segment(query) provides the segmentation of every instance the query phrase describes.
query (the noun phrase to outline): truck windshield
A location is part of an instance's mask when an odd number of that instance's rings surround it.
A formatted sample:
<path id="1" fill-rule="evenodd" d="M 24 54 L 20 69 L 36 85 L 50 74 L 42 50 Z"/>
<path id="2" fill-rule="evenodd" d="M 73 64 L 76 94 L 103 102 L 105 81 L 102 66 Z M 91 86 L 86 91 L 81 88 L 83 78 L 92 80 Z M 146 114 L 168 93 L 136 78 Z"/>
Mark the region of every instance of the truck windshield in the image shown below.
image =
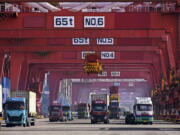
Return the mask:
<path id="1" fill-rule="evenodd" d="M 140 111 L 152 111 L 152 105 L 148 104 L 150 105 L 146 104 L 140 104 L 138 105 L 137 106 L 137 110 Z"/>
<path id="2" fill-rule="evenodd" d="M 106 105 L 104 104 L 93 104 L 92 106 L 92 110 L 95 111 L 102 111 L 106 110 Z"/>
<path id="3" fill-rule="evenodd" d="M 110 107 L 109 110 L 114 111 L 119 111 L 119 108 Z"/>
<path id="4" fill-rule="evenodd" d="M 51 106 L 51 110 L 55 111 L 59 111 L 61 108 L 61 106 Z"/>
<path id="5" fill-rule="evenodd" d="M 16 101 L 14 102 L 7 102 L 6 105 L 6 109 L 9 110 L 23 110 L 24 108 L 24 102 L 20 102 Z"/>
<path id="6" fill-rule="evenodd" d="M 70 107 L 68 106 L 64 106 L 62 107 L 63 111 L 69 111 L 70 109 Z"/>
<path id="7" fill-rule="evenodd" d="M 119 103 L 117 102 L 110 102 L 110 106 L 119 106 Z"/>

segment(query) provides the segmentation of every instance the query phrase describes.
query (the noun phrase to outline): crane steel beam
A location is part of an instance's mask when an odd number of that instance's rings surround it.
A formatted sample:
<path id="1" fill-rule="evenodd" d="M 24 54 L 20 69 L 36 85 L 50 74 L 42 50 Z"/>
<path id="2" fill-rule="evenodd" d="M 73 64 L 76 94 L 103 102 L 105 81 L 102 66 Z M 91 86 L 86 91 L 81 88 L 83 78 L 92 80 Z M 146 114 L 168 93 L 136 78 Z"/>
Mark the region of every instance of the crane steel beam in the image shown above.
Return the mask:
<path id="1" fill-rule="evenodd" d="M 142 68 L 144 67 L 140 68 L 131 68 L 133 69 L 125 68 L 127 69 L 117 68 L 113 69 L 109 68 L 105 68 L 104 71 L 107 72 L 115 71 L 124 72 L 141 72 L 139 71 L 144 72 L 150 72 L 150 69 L 146 68 Z M 79 72 L 77 71 L 84 72 L 83 68 L 81 66 L 81 69 L 52 69 L 54 68 L 50 69 L 45 69 L 43 70 L 47 72 L 48 71 L 53 72 L 51 71 L 56 72 L 61 72 L 59 71 L 66 72 L 77 72 L 75 71 Z"/>
<path id="2" fill-rule="evenodd" d="M 1 81 L 3 74 L 3 69 L 4 71 L 3 67 L 4 68 L 5 57 L 5 53 L 0 53 L 0 65 L 1 63 L 0 70 L 0 81 Z"/>
<path id="3" fill-rule="evenodd" d="M 83 78 L 88 79 L 92 78 L 107 79 L 113 79 L 118 78 L 116 79 L 120 78 L 118 79 L 122 78 L 126 78 L 130 79 L 130 78 L 132 79 L 139 78 L 143 79 L 141 78 L 146 78 L 147 74 L 151 73 L 151 71 L 147 69 L 148 70 L 140 71 L 125 71 L 121 72 L 121 75 L 119 76 L 110 76 L 109 74 L 106 76 L 99 76 L 98 78 L 97 74 L 92 74 L 88 75 L 87 73 L 76 71 L 78 72 L 74 71 L 51 71 L 50 74 L 53 72 L 57 74 L 60 77 L 58 78 L 64 79 L 66 78 L 67 79 Z"/>
<path id="4" fill-rule="evenodd" d="M 55 68 L 53 69 L 57 68 L 61 69 L 65 68 L 64 69 L 70 68 L 71 70 L 74 66 L 75 69 L 81 67 L 82 67 L 82 63 L 76 64 L 67 64 L 53 63 L 55 64 L 47 63 L 44 63 L 40 64 L 33 64 L 29 66 L 32 68 Z M 106 63 L 104 64 L 103 62 L 103 67 L 110 68 L 122 68 L 120 69 L 129 68 L 137 68 L 152 67 L 152 64 L 150 63 L 143 64 L 139 63 L 134 64 L 128 63 L 129 64 L 125 63 L 123 64 L 117 63 L 119 64 L 110 63 Z"/>
<path id="5" fill-rule="evenodd" d="M 39 63 L 39 64 L 48 62 L 49 63 L 58 63 L 56 62 L 66 64 L 71 63 L 75 63 L 76 64 L 80 62 L 83 62 L 83 60 L 76 59 L 72 59 L 64 61 L 61 60 L 57 61 L 59 60 L 54 60 L 54 61 L 50 59 L 50 60 L 45 59 L 47 60 L 45 60 L 41 59 L 41 61 L 37 60 L 31 60 L 27 62 L 35 63 Z M 124 60 L 116 59 L 114 60 L 102 60 L 102 63 L 111 63 L 109 62 L 114 63 L 119 63 L 123 64 L 124 63 L 131 63 L 135 64 L 138 63 L 136 64 L 141 63 L 152 63 L 152 60 Z"/>
<path id="6" fill-rule="evenodd" d="M 1 2 L 176 2 L 179 0 L 1 0 Z"/>
<path id="7" fill-rule="evenodd" d="M 88 51 L 92 50 L 97 52 L 106 51 L 113 51 L 117 52 L 128 51 L 142 51 L 146 52 L 147 51 L 151 52 L 158 50 L 158 47 L 152 46 L 147 46 L 145 47 L 141 46 L 135 47 L 137 46 L 125 46 L 127 47 L 119 46 L 92 46 L 94 47 L 88 46 L 1 46 L 0 44 L 0 52 L 2 51 L 7 52 L 11 51 L 16 52 L 46 52 L 44 51 L 53 52 L 59 52 L 57 51 L 69 52 L 73 51 L 75 52 Z"/>
<path id="8" fill-rule="evenodd" d="M 81 29 L 73 29 L 75 30 L 69 29 L 60 29 L 62 30 L 54 29 L 38 29 L 40 30 L 32 29 L 23 29 L 9 30 L 5 30 L 1 29 L 0 32 L 0 38 L 15 39 L 20 39 L 24 40 L 28 38 L 75 38 L 73 37 L 80 38 L 85 37 L 94 38 L 101 37 L 112 38 L 110 37 L 119 38 L 162 38 L 162 35 L 165 35 L 165 30 L 161 29 L 157 30 L 125 30 L 119 29 L 115 30 L 109 29 L 111 30 L 105 29 L 85 29 L 87 30 Z"/>
<path id="9" fill-rule="evenodd" d="M 161 61 L 161 65 L 163 76 L 163 78 L 167 80 L 167 68 L 165 64 L 165 57 L 164 59 L 165 55 L 162 50 L 159 50 L 159 53 Z"/>

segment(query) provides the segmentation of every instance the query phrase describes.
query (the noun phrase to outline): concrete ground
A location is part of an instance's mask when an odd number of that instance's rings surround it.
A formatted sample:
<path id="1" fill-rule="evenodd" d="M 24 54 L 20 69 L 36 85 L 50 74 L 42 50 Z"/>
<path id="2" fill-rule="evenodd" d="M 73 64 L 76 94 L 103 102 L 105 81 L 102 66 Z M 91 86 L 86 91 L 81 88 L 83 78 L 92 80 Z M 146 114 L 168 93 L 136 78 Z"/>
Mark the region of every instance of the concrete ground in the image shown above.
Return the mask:
<path id="1" fill-rule="evenodd" d="M 27 127 L 18 126 L 10 127 L 6 127 L 4 123 L 2 125 L 1 132 L 0 130 L 0 135 L 180 135 L 180 125 L 162 121 L 155 121 L 153 125 L 126 125 L 124 124 L 124 120 L 110 120 L 110 124 L 99 123 L 97 124 L 90 124 L 90 120 L 82 120 L 76 119 L 72 121 L 64 122 L 49 122 L 48 119 L 38 119 L 35 126 Z"/>

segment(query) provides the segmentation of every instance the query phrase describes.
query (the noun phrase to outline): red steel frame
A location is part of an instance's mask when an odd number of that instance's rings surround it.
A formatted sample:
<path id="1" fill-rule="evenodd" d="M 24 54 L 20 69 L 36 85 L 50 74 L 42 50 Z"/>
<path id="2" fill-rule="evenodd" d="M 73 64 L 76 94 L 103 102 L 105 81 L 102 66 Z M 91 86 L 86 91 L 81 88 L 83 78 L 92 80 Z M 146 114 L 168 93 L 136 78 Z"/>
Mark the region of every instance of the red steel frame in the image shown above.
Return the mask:
<path id="1" fill-rule="evenodd" d="M 3 2 L 179 2 L 179 0 L 0 0 Z"/>
<path id="2" fill-rule="evenodd" d="M 14 90 L 21 88 L 28 88 L 28 80 L 32 80 L 33 77 L 35 82 L 39 82 L 38 89 L 40 93 L 42 89 L 43 75 L 47 70 L 56 71 L 54 72 L 67 71 L 64 69 L 56 69 L 55 67 L 47 68 L 47 65 L 55 64 L 59 63 L 61 65 L 71 63 L 81 64 L 84 62 L 81 58 L 81 51 L 87 51 L 91 50 L 100 52 L 101 51 L 116 51 L 116 59 L 112 60 L 102 60 L 102 64 L 119 64 L 126 63 L 135 65 L 138 63 L 148 63 L 152 65 L 151 70 L 147 69 L 141 72 L 149 78 L 149 75 L 144 72 L 151 73 L 151 82 L 160 83 L 161 77 L 167 78 L 168 69 L 167 66 L 174 68 L 177 64 L 177 53 L 172 49 L 177 47 L 177 34 L 176 28 L 169 32 L 173 27 L 177 28 L 177 15 L 167 16 L 162 16 L 158 13 L 154 14 L 146 14 L 150 16 L 149 24 L 146 26 L 138 26 L 130 28 L 124 28 L 121 26 L 115 25 L 116 13 L 75 13 L 63 12 L 61 13 L 51 13 L 47 14 L 39 13 L 21 13 L 18 18 L 9 18 L 0 23 L 0 47 L 1 53 L 11 52 L 11 89 Z M 83 28 L 83 16 L 105 16 L 107 20 L 111 19 L 113 21 L 107 22 L 106 20 L 106 28 L 95 28 L 87 29 Z M 75 24 L 78 24 L 72 29 L 57 29 L 53 27 L 53 17 L 58 15 L 61 16 L 75 16 Z M 127 44 L 122 45 L 118 44 L 118 39 L 134 39 L 132 38 L 139 39 L 145 38 L 153 40 L 152 41 L 151 45 L 138 46 L 126 45 Z M 126 55 L 132 55 L 127 52 L 136 52 L 137 55 L 140 52 L 151 52 L 153 57 L 146 59 L 141 60 L 135 59 L 125 59 L 121 60 L 120 57 L 122 52 L 126 52 Z M 111 46 L 97 46 L 95 42 L 97 37 L 115 37 L 115 45 Z M 72 37 L 90 37 L 90 46 L 72 46 Z M 32 15 L 36 19 L 41 20 L 41 24 L 37 24 L 33 21 L 27 24 L 25 23 L 27 18 L 32 18 Z M 34 63 L 49 63 L 45 66 L 40 67 L 37 69 L 33 69 L 30 65 Z M 64 59 L 61 54 L 68 52 L 76 54 L 72 58 Z M 35 52 L 47 52 L 51 53 L 43 57 L 35 55 Z M 140 69 L 136 70 L 136 66 L 133 66 L 135 72 L 139 72 Z M 58 40 L 54 45 L 51 40 Z M 30 70 L 36 70 L 31 75 L 30 74 Z M 163 19 L 162 25 L 158 23 Z M 65 78 L 69 76 L 63 76 L 60 76 Z M 135 73 L 135 77 L 139 76 Z M 0 62 L 3 63 L 3 58 Z M 135 16 L 139 14 L 136 12 Z M 83 75 L 82 77 L 88 77 Z"/>

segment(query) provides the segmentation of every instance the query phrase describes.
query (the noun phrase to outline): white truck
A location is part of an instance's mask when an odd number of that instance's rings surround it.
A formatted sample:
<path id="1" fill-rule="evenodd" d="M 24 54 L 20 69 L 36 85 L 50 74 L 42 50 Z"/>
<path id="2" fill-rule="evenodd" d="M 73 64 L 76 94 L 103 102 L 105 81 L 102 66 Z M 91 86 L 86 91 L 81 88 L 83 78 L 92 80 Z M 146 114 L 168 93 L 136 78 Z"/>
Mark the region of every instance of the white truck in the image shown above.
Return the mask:
<path id="1" fill-rule="evenodd" d="M 20 91 L 11 91 L 11 97 L 9 98 L 7 98 L 5 105 L 5 120 L 6 126 L 15 125 L 23 125 L 24 127 L 26 126 L 35 125 L 35 120 L 34 118 L 36 114 L 36 93 L 31 91 L 22 90 Z"/>
<path id="2" fill-rule="evenodd" d="M 135 119 L 135 123 L 139 124 L 140 123 L 146 123 L 153 124 L 154 119 L 153 116 L 153 106 L 152 101 L 150 97 L 136 97 L 135 100 L 133 108 L 133 112 Z"/>

